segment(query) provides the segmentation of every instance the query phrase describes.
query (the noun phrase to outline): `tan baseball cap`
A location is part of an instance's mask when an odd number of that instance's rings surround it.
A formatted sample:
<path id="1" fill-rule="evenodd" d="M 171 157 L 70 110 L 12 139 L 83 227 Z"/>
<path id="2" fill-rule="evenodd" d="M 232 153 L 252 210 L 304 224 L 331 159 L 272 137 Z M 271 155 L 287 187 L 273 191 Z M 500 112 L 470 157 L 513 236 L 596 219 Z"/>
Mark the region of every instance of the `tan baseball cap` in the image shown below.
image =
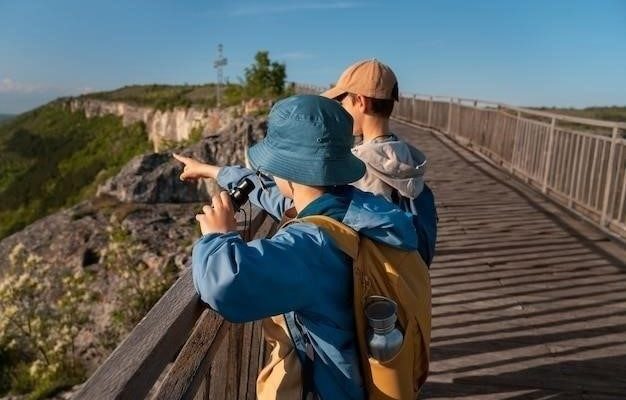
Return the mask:
<path id="1" fill-rule="evenodd" d="M 321 94 L 322 96 L 334 99 L 346 93 L 351 93 L 378 99 L 392 99 L 398 102 L 398 86 L 396 76 L 390 67 L 375 59 L 366 60 L 360 61 L 347 68 L 342 74 L 334 87 Z"/>

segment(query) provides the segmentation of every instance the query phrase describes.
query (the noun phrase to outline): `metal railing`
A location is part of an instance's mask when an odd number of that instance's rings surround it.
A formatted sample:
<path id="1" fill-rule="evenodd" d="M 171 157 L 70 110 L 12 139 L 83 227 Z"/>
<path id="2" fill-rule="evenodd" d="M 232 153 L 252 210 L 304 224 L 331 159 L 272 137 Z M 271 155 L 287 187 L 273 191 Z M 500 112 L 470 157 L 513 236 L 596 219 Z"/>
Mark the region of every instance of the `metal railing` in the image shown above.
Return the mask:
<path id="1" fill-rule="evenodd" d="M 416 95 L 410 96 L 402 95 L 393 117 L 436 129 L 463 145 L 486 156 L 572 211 L 594 223 L 605 231 L 626 238 L 626 141 L 624 137 L 626 123 L 605 121 L 574 117 L 522 108 L 499 103 L 470 99 Z"/>
<path id="2" fill-rule="evenodd" d="M 576 117 L 512 106 L 502 103 L 473 99 L 439 96 L 402 94 L 392 117 L 439 131 L 466 147 L 489 158 L 557 202 L 606 231 L 622 238 L 626 239 L 626 123 L 615 122 Z M 296 85 L 297 93 L 320 93 L 327 88 L 313 85 Z M 430 158 L 437 157 L 431 153 Z"/>

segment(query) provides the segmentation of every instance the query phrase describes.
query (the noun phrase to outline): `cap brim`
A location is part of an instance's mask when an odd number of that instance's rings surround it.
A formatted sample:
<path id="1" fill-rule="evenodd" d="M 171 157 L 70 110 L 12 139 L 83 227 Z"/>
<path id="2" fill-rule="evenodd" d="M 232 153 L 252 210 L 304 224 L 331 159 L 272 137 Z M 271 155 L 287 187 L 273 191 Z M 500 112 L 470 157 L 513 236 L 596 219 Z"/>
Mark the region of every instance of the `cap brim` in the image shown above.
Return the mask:
<path id="1" fill-rule="evenodd" d="M 321 96 L 326 97 L 332 99 L 334 99 L 348 92 L 346 90 L 336 86 L 332 88 L 322 93 L 321 92 Z"/>

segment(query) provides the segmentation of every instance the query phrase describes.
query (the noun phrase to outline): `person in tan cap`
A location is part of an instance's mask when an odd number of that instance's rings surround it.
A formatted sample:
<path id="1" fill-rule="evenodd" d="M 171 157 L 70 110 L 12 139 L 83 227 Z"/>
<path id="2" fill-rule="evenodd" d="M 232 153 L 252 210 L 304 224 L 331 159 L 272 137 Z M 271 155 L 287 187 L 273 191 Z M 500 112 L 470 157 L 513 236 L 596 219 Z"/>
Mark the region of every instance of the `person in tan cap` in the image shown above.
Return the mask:
<path id="1" fill-rule="evenodd" d="M 353 153 L 366 163 L 366 175 L 353 185 L 362 190 L 381 195 L 404 210 L 413 214 L 421 222 L 415 224 L 420 236 L 420 243 L 427 244 L 419 252 L 429 266 L 433 258 L 436 239 L 437 217 L 433 193 L 423 180 L 426 167 L 426 156 L 418 149 L 401 140 L 390 131 L 389 122 L 395 103 L 399 98 L 398 80 L 390 67 L 375 59 L 358 61 L 346 69 L 332 88 L 321 94 L 341 103 L 354 119 L 353 132 L 356 136 L 362 136 L 362 142 L 352 149 Z"/>

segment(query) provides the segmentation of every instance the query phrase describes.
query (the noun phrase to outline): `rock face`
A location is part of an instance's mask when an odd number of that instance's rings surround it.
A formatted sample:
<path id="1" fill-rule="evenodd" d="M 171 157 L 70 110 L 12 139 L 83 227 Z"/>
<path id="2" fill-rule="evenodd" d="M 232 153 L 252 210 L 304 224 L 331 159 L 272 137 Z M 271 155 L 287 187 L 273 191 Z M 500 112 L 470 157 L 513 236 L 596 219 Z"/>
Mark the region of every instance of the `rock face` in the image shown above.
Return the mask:
<path id="1" fill-rule="evenodd" d="M 109 196 L 125 203 L 175 203 L 207 201 L 214 190 L 212 182 L 204 180 L 197 183 L 180 181 L 179 177 L 182 169 L 182 164 L 174 159 L 170 152 L 149 154 L 138 156 L 129 162 L 118 175 L 108 180 L 97 191 L 97 196 Z M 183 155 L 214 164 L 221 165 L 245 165 L 245 152 L 247 148 L 263 138 L 266 126 L 265 120 L 261 118 L 246 117 L 233 122 L 222 130 L 218 135 L 205 138 L 198 143 L 182 151 Z"/>
<path id="2" fill-rule="evenodd" d="M 10 236 L 0 241 L 0 276 L 11 249 L 18 243 L 24 244 L 27 248 L 48 260 L 74 267 L 83 267 L 98 256 L 89 253 L 89 249 L 96 253 L 105 238 L 102 230 L 109 224 L 108 218 L 114 213 L 123 225 L 128 218 L 132 218 L 139 209 L 143 218 L 136 219 L 132 226 L 128 226 L 134 233 L 142 230 L 136 227 L 142 224 L 154 226 L 155 219 L 165 224 L 175 226 L 182 216 L 156 217 L 162 210 L 169 214 L 173 212 L 190 213 L 183 218 L 195 226 L 195 211 L 191 212 L 188 203 L 207 202 L 215 184 L 211 180 L 195 183 L 182 182 L 179 178 L 183 166 L 168 153 L 142 155 L 134 158 L 116 175 L 99 187 L 94 199 L 43 218 Z M 234 121 L 217 136 L 205 138 L 192 146 L 181 150 L 181 154 L 218 165 L 243 165 L 245 161 L 245 149 L 263 138 L 267 121 L 262 117 L 246 117 Z M 154 239 L 160 248 L 161 234 L 139 238 L 147 243 Z M 171 252 L 181 252 L 180 248 L 173 248 Z M 164 236 L 173 236 L 169 232 Z"/>
<path id="3" fill-rule="evenodd" d="M 122 228 L 137 243 L 141 244 L 141 252 L 130 264 L 144 264 L 150 269 L 172 262 L 180 271 L 187 266 L 193 242 L 200 236 L 195 215 L 208 198 L 215 183 L 209 180 L 197 183 L 186 183 L 179 180 L 182 165 L 171 157 L 171 153 L 155 153 L 136 157 L 123 168 L 120 173 L 101 186 L 94 198 L 41 219 L 22 230 L 0 241 L 0 280 L 8 265 L 9 254 L 16 245 L 22 244 L 28 252 L 35 254 L 60 270 L 74 271 L 82 269 L 90 271 L 98 276 L 97 292 L 102 294 L 101 300 L 94 306 L 95 326 L 84 327 L 81 332 L 86 339 L 81 342 L 79 351 L 89 370 L 93 371 L 106 355 L 98 350 L 93 338 L 109 324 L 110 303 L 116 292 L 115 284 L 110 283 L 110 273 L 105 266 L 104 256 L 110 247 L 110 230 L 113 226 Z M 264 136 L 266 125 L 265 118 L 246 117 L 231 121 L 215 136 L 207 137 L 190 147 L 181 150 L 182 154 L 219 165 L 234 164 L 245 164 L 245 149 L 258 141 Z"/>
<path id="4" fill-rule="evenodd" d="M 265 107 L 269 104 L 254 105 L 244 104 L 240 106 L 231 107 L 223 109 L 190 107 L 188 108 L 176 107 L 171 110 L 159 110 L 149 107 L 144 107 L 126 103 L 84 98 L 75 98 L 68 101 L 69 108 L 73 112 L 83 111 L 88 119 L 96 116 L 113 115 L 120 116 L 124 126 L 139 122 L 144 122 L 150 139 L 153 143 L 155 151 L 160 151 L 164 142 L 178 142 L 188 139 L 193 129 L 201 129 L 202 137 L 211 135 L 236 122 L 237 116 L 251 112 L 261 107 Z"/>

